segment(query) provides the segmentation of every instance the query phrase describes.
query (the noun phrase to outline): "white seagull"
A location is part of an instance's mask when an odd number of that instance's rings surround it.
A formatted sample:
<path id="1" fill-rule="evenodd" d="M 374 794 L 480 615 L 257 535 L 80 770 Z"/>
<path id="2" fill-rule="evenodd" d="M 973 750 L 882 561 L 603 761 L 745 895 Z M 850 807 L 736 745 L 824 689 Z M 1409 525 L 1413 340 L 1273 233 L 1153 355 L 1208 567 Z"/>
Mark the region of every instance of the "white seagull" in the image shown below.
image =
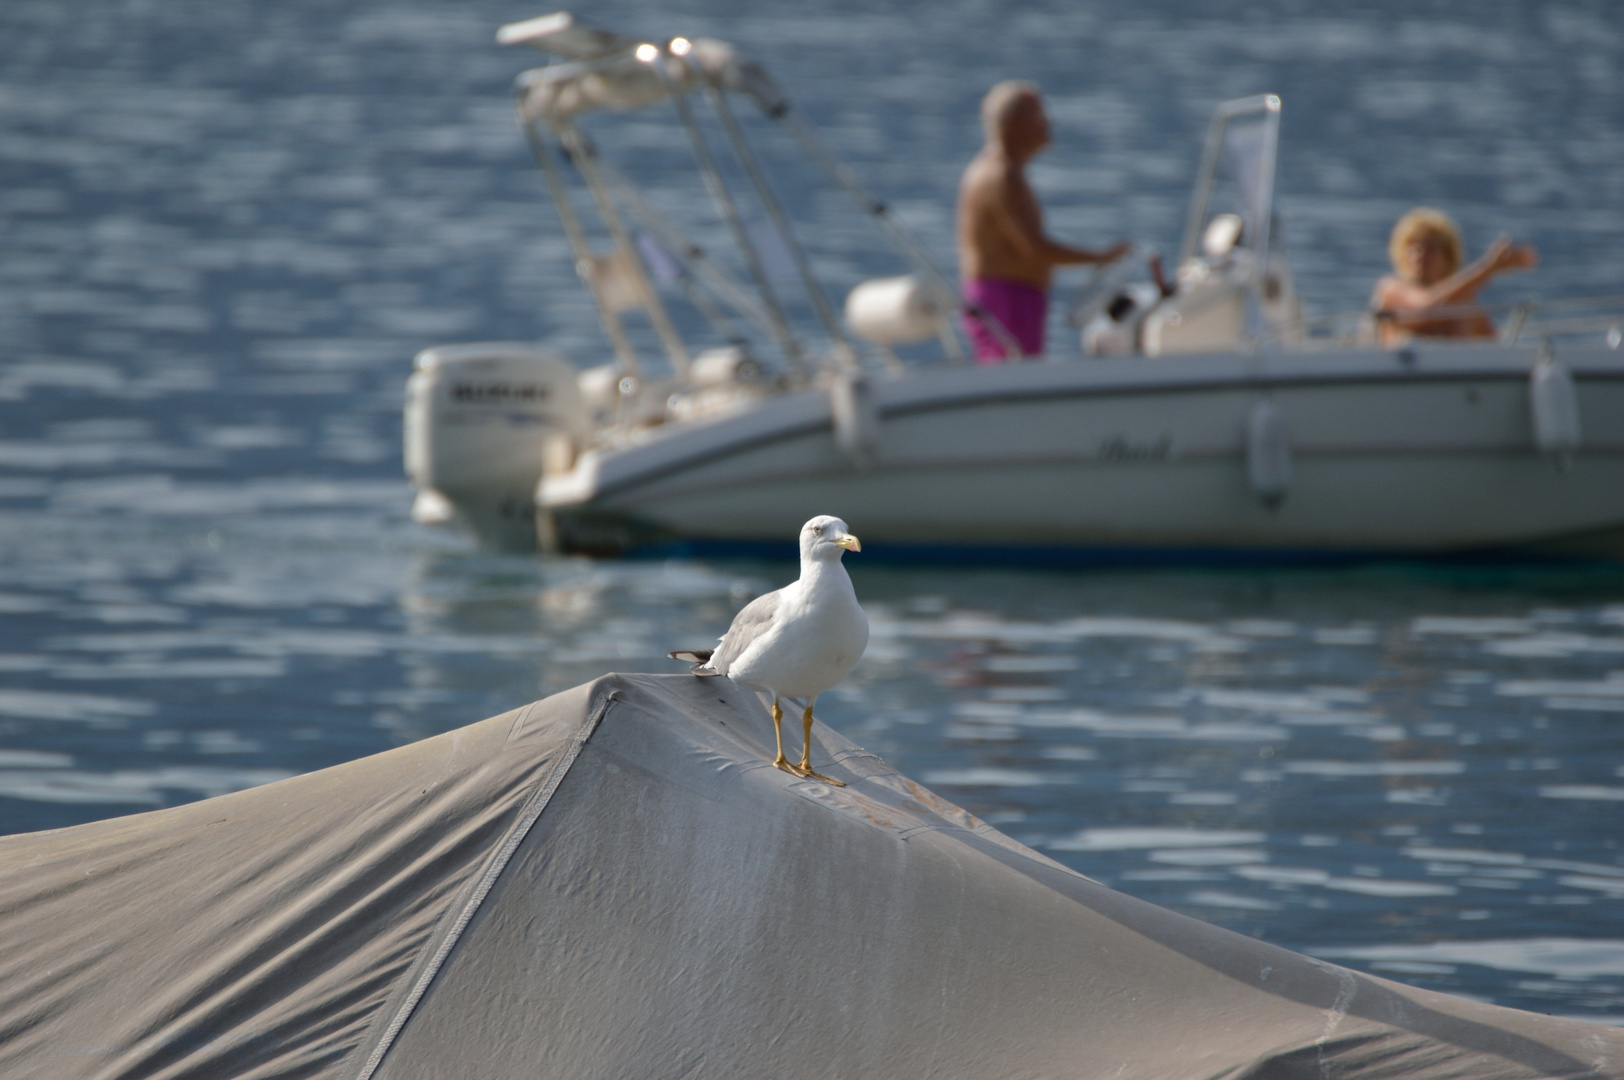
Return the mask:
<path id="1" fill-rule="evenodd" d="M 841 559 L 844 550 L 861 551 L 861 545 L 842 519 L 821 515 L 806 522 L 799 535 L 801 569 L 799 580 L 751 601 L 736 616 L 714 650 L 672 651 L 671 658 L 693 662 L 692 673 L 702 676 L 726 676 L 742 686 L 771 695 L 777 747 L 776 766 L 784 771 L 843 787 L 844 783 L 814 772 L 810 763 L 810 737 L 815 697 L 841 681 L 864 654 L 870 628 Z M 782 743 L 780 698 L 804 698 L 802 755 L 797 765 L 785 757 Z"/>

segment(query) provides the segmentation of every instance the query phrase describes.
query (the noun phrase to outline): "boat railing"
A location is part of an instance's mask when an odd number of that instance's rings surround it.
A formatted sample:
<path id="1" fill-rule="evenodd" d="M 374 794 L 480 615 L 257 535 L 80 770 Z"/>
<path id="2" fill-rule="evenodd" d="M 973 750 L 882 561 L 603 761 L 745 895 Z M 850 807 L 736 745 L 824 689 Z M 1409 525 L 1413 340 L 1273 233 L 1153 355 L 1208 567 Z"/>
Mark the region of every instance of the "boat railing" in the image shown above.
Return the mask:
<path id="1" fill-rule="evenodd" d="M 1624 342 L 1624 294 L 1549 300 L 1536 297 L 1513 302 L 1443 306 L 1427 309 L 1427 319 L 1467 318 L 1487 314 L 1498 328 L 1494 340 L 1503 345 L 1568 343 L 1602 344 L 1617 350 Z M 1271 324 L 1247 340 L 1252 348 L 1291 343 L 1309 347 L 1374 347 L 1380 343 L 1379 329 L 1383 321 L 1394 317 L 1386 313 L 1367 309 L 1309 314 Z"/>
<path id="2" fill-rule="evenodd" d="M 1512 344 L 1527 340 L 1548 341 L 1557 339 L 1574 340 L 1599 339 L 1610 348 L 1617 349 L 1624 343 L 1624 294 L 1593 297 L 1523 301 L 1513 306 L 1500 332 L 1501 343 Z"/>

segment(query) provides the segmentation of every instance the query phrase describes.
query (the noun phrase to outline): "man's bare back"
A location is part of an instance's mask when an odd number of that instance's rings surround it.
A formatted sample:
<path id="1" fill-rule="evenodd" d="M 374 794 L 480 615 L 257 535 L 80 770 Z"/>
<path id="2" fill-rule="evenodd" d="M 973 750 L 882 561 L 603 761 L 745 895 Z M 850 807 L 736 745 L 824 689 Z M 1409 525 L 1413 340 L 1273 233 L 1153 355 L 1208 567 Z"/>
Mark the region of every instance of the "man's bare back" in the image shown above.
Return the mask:
<path id="1" fill-rule="evenodd" d="M 1047 291 L 1052 281 L 1052 263 L 1042 257 L 1030 237 L 1042 235 L 1041 210 L 1021 168 L 999 153 L 983 150 L 967 167 L 961 183 L 958 219 L 958 243 L 960 255 L 961 279 L 994 278 L 1019 281 Z"/>

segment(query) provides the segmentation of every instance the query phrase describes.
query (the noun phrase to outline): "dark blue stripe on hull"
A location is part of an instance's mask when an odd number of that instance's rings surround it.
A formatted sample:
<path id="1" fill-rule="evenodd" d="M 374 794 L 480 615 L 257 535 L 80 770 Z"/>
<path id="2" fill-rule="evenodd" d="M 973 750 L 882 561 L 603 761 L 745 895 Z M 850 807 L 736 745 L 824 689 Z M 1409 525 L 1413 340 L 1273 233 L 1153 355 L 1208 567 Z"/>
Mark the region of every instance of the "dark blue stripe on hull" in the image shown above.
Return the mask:
<path id="1" fill-rule="evenodd" d="M 1568 566 L 1604 564 L 1607 560 L 1546 554 L 1514 549 L 1477 549 L 1438 553 L 1407 551 L 1193 547 L 986 545 L 934 545 L 876 542 L 864 544 L 863 551 L 848 564 L 875 562 L 889 565 L 1030 567 L 1042 569 L 1164 567 L 1247 568 L 1333 567 L 1392 562 L 1456 565 L 1523 565 Z M 625 552 L 626 557 L 637 559 L 688 558 L 732 558 L 794 561 L 799 556 L 795 544 L 787 542 L 690 538 L 642 545 Z"/>

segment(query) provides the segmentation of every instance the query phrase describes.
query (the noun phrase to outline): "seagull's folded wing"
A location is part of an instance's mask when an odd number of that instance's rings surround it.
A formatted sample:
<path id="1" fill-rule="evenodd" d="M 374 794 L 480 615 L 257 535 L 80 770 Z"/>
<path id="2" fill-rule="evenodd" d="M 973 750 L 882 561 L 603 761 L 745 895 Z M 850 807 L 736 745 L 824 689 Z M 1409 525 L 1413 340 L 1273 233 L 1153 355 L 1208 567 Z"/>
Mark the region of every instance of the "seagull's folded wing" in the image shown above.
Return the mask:
<path id="1" fill-rule="evenodd" d="M 711 655 L 707 666 L 712 670 L 725 675 L 733 663 L 753 644 L 772 630 L 776 614 L 780 606 L 784 590 L 780 589 L 760 596 L 744 607 L 737 615 Z"/>

